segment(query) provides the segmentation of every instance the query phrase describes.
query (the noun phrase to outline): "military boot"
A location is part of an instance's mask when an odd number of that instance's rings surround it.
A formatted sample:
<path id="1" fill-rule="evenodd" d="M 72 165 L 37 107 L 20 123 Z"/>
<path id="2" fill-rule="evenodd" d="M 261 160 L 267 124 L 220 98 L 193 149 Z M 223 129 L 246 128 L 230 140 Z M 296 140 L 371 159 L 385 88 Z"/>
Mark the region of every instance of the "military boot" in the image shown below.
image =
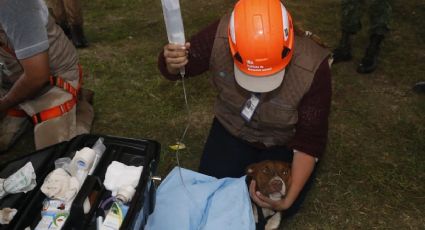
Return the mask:
<path id="1" fill-rule="evenodd" d="M 425 81 L 421 81 L 421 82 L 416 83 L 413 88 L 413 90 L 417 93 L 425 93 Z"/>
<path id="2" fill-rule="evenodd" d="M 335 63 L 339 62 L 348 61 L 352 59 L 351 48 L 351 38 L 352 34 L 345 32 L 343 32 L 342 35 L 341 39 L 337 48 L 333 50 L 333 62 Z"/>
<path id="3" fill-rule="evenodd" d="M 69 25 L 65 23 L 60 23 L 59 25 L 63 31 L 64 33 L 68 38 L 69 39 L 71 40 L 71 33 Z"/>
<path id="4" fill-rule="evenodd" d="M 72 25 L 70 28 L 71 35 L 71 39 L 73 43 L 76 48 L 83 48 L 88 46 L 88 43 L 85 37 L 82 26 L 80 25 Z"/>
<path id="5" fill-rule="evenodd" d="M 377 68 L 379 51 L 380 49 L 380 45 L 385 36 L 381 35 L 376 35 L 376 34 L 371 36 L 369 45 L 366 50 L 365 55 L 362 60 L 357 69 L 357 72 L 363 74 L 372 72 Z"/>

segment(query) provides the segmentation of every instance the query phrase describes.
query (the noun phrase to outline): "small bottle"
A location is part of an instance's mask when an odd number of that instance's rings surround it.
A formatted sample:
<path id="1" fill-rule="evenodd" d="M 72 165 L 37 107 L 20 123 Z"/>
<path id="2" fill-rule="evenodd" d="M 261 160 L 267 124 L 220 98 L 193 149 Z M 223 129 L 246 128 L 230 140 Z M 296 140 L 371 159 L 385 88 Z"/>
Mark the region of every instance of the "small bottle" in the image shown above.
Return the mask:
<path id="1" fill-rule="evenodd" d="M 135 192 L 135 189 L 131 186 L 125 186 L 127 187 L 123 187 L 118 190 L 113 203 L 107 214 L 103 223 L 103 227 L 107 229 L 119 229 L 126 215 L 129 208 L 128 204 L 131 200 Z"/>
<path id="2" fill-rule="evenodd" d="M 135 193 L 135 189 L 131 186 L 127 186 L 123 187 L 120 187 L 117 192 L 116 199 L 118 201 L 123 202 L 121 203 L 126 204 L 130 202 Z"/>

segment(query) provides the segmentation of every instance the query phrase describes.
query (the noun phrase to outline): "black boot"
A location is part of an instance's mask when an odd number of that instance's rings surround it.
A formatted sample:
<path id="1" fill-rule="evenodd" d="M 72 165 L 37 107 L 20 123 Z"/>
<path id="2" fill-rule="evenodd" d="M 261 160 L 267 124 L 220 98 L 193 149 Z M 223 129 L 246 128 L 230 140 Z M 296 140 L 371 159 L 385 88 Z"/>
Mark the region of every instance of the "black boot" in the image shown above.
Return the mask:
<path id="1" fill-rule="evenodd" d="M 385 36 L 382 35 L 372 35 L 370 39 L 370 41 L 369 45 L 366 50 L 365 55 L 362 60 L 357 69 L 357 72 L 362 74 L 369 73 L 373 72 L 377 67 L 378 61 L 378 56 L 380 48 L 380 45 Z"/>
<path id="2" fill-rule="evenodd" d="M 333 50 L 333 62 L 335 63 L 339 62 L 348 61 L 352 59 L 351 48 L 351 38 L 352 34 L 345 32 L 343 32 L 342 35 L 341 39 L 337 48 Z"/>
<path id="3" fill-rule="evenodd" d="M 71 40 L 71 33 L 69 25 L 65 23 L 60 23 L 59 25 L 63 31 L 64 33 L 68 38 L 69 39 Z"/>
<path id="4" fill-rule="evenodd" d="M 416 83 L 414 87 L 413 86 L 413 90 L 417 93 L 425 93 L 425 81 L 421 81 L 421 82 Z"/>
<path id="5" fill-rule="evenodd" d="M 80 25 L 73 25 L 70 27 L 71 35 L 71 39 L 73 43 L 76 48 L 83 48 L 88 46 L 88 43 L 85 37 L 82 26 Z"/>

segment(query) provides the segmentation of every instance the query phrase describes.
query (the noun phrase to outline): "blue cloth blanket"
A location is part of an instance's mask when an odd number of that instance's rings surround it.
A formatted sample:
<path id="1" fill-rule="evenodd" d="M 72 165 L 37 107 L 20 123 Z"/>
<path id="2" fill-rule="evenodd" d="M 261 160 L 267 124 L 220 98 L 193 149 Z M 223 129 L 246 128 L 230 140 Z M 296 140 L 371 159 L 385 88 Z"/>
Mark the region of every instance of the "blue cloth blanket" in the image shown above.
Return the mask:
<path id="1" fill-rule="evenodd" d="M 219 179 L 181 168 L 181 176 L 178 167 L 175 167 L 160 185 L 156 194 L 156 202 L 154 211 L 149 217 L 145 229 L 150 230 L 210 230 L 255 230 L 255 226 L 249 194 L 245 181 L 245 177 L 237 178 L 227 178 Z"/>

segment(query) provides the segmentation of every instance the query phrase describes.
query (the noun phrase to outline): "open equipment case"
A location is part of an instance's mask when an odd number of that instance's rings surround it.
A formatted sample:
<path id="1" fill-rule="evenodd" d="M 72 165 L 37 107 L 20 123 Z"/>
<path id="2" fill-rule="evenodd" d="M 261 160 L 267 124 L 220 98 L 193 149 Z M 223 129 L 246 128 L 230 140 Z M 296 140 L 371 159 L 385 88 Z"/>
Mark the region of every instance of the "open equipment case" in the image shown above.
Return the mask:
<path id="1" fill-rule="evenodd" d="M 146 222 L 148 215 L 152 213 L 154 209 L 156 189 L 152 179 L 156 173 L 157 167 L 159 161 L 160 145 L 157 141 L 142 139 L 133 139 L 102 135 L 83 134 L 76 137 L 69 141 L 60 143 L 32 153 L 7 163 L 0 163 L 0 178 L 6 178 L 11 175 L 26 164 L 27 162 L 31 162 L 35 171 L 37 184 L 35 188 L 27 193 L 9 194 L 0 200 L 0 209 L 7 207 L 19 210 L 9 225 L 0 225 L 0 230 L 24 230 L 27 226 L 34 230 L 41 218 L 41 212 L 46 196 L 41 192 L 40 188 L 48 174 L 55 169 L 55 160 L 64 157 L 73 157 L 76 151 L 86 147 L 92 147 L 100 137 L 104 138 L 103 144 L 107 147 L 92 175 L 87 176 L 87 177 L 71 206 L 70 213 L 62 229 L 74 229 L 78 230 L 89 229 L 96 229 L 96 213 L 100 202 L 109 192 L 104 188 L 103 183 L 107 168 L 112 161 L 118 161 L 127 165 L 136 166 L 143 166 L 142 173 L 135 193 L 131 201 L 128 205 L 129 209 L 120 229 L 142 229 Z M 86 198 L 90 198 L 91 203 L 90 211 L 85 215 L 83 209 L 83 204 Z"/>

